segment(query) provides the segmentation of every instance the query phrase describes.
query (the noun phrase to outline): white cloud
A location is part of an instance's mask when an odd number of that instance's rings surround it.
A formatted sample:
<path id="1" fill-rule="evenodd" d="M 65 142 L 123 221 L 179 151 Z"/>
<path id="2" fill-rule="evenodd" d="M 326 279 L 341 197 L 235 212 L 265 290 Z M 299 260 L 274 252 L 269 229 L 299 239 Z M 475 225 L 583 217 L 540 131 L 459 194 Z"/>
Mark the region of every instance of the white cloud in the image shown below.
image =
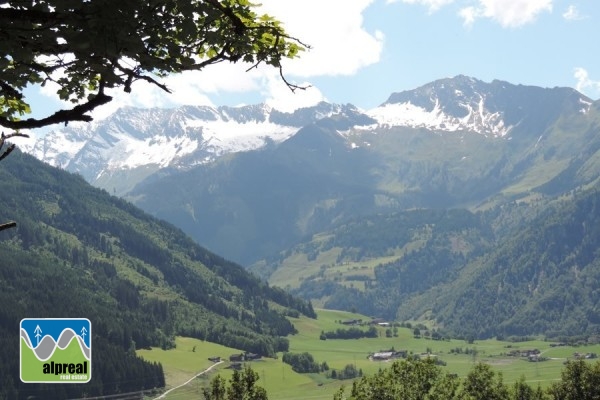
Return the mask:
<path id="1" fill-rule="evenodd" d="M 104 118 L 110 115 L 120 108 L 128 106 L 144 108 L 161 107 L 172 107 L 185 104 L 198 105 L 213 105 L 205 91 L 200 90 L 196 81 L 189 80 L 187 74 L 179 74 L 160 81 L 164 83 L 172 90 L 172 93 L 168 93 L 151 84 L 144 82 L 133 82 L 131 93 L 126 93 L 121 89 L 110 89 L 106 91 L 107 95 L 112 96 L 113 100 L 104 105 L 98 107 L 91 112 L 92 117 L 96 120 Z M 40 94 L 57 101 L 53 103 L 57 109 L 47 111 L 42 117 L 51 114 L 59 108 L 66 109 L 72 108 L 75 104 L 65 101 L 59 101 L 56 93 L 59 87 L 54 83 L 49 83 L 39 89 Z"/>
<path id="2" fill-rule="evenodd" d="M 300 2 L 295 2 L 276 0 L 262 0 L 262 10 L 280 20 L 289 34 L 299 38 L 304 42 L 311 46 L 310 50 L 303 53 L 299 59 L 289 60 L 284 63 L 288 74 L 306 78 L 317 76 L 353 75 L 361 68 L 379 62 L 382 51 L 384 38 L 383 33 L 378 31 L 371 33 L 367 32 L 363 26 L 363 12 L 374 0 L 304 0 Z"/>
<path id="3" fill-rule="evenodd" d="M 411 4 L 418 4 L 423 5 L 428 7 L 430 14 L 438 10 L 444 6 L 450 4 L 454 2 L 454 0 L 387 0 L 387 4 L 394 3 L 400 1 L 404 3 Z"/>
<path id="4" fill-rule="evenodd" d="M 353 75 L 362 68 L 378 62 L 383 49 L 384 35 L 378 31 L 370 33 L 363 26 L 363 12 L 375 0 L 305 0 L 301 2 L 292 2 L 277 0 L 263 0 L 257 12 L 269 14 L 281 21 L 287 33 L 312 46 L 310 50 L 301 53 L 299 58 L 283 61 L 284 76 L 291 82 L 308 80 L 312 77 L 322 76 Z M 135 82 L 130 94 L 115 90 L 107 94 L 113 96 L 113 101 L 95 110 L 93 114 L 95 119 L 103 118 L 122 106 L 151 107 L 171 107 L 184 104 L 201 105 L 213 105 L 214 95 L 260 93 L 265 101 L 278 104 L 278 108 L 288 110 L 301 106 L 313 104 L 324 98 L 316 87 L 305 91 L 299 90 L 293 95 L 281 80 L 277 69 L 265 65 L 245 72 L 252 65 L 220 63 L 206 68 L 202 71 L 171 75 L 159 80 L 173 91 L 169 94 L 146 82 Z M 49 85 L 41 90 L 42 94 L 56 99 L 56 86 Z M 72 104 L 62 103 L 69 108 Z"/>
<path id="5" fill-rule="evenodd" d="M 463 21 L 464 26 L 469 27 L 470 27 L 474 24 L 475 20 L 481 16 L 479 11 L 475 7 L 471 6 L 464 8 L 459 11 L 459 16 L 463 18 L 464 22 Z"/>
<path id="6" fill-rule="evenodd" d="M 521 26 L 531 22 L 542 12 L 552 12 L 552 0 L 475 0 L 476 5 L 461 6 L 458 14 L 463 20 L 463 24 L 467 27 L 471 27 L 477 18 L 487 18 L 495 21 L 505 28 L 512 28 Z M 428 7 L 430 14 L 449 4 L 455 3 L 455 0 L 386 0 L 387 4 L 400 2 L 408 4 L 420 4 Z M 571 6 L 573 12 L 577 12 L 573 5 Z M 468 2 L 464 0 L 459 3 L 464 4 Z"/>
<path id="7" fill-rule="evenodd" d="M 570 5 L 567 9 L 562 15 L 565 20 L 572 21 L 581 20 L 586 18 L 586 16 L 582 15 L 578 9 L 575 5 Z"/>
<path id="8" fill-rule="evenodd" d="M 267 78 L 267 82 L 262 94 L 264 95 L 267 104 L 280 111 L 291 112 L 299 108 L 311 106 L 316 104 L 321 101 L 327 101 L 318 88 L 311 86 L 305 81 L 301 85 L 306 89 L 296 89 L 293 93 L 288 86 L 277 77 L 272 76 Z"/>
<path id="9" fill-rule="evenodd" d="M 521 26 L 531 22 L 542 12 L 552 12 L 552 0 L 478 0 L 478 6 L 471 6 L 460 9 L 459 14 L 463 19 L 466 26 L 472 25 L 477 18 L 487 18 L 495 21 L 505 28 L 513 28 Z"/>
<path id="10" fill-rule="evenodd" d="M 590 79 L 588 72 L 585 68 L 578 67 L 574 69 L 574 76 L 577 82 L 575 86 L 576 89 L 581 92 L 584 93 L 593 98 L 597 98 L 600 94 L 600 81 L 595 81 Z"/>

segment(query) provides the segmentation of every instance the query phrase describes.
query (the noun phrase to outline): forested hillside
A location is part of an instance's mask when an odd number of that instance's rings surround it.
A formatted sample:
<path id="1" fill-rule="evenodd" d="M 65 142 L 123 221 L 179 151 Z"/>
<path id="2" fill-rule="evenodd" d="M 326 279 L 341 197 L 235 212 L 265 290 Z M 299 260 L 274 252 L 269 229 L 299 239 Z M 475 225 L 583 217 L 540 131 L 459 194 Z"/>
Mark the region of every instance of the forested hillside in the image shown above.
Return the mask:
<path id="1" fill-rule="evenodd" d="M 438 319 L 455 333 L 473 333 L 481 338 L 496 335 L 523 335 L 543 333 L 550 337 L 596 335 L 600 329 L 600 295 L 597 284 L 600 278 L 600 193 L 597 187 L 585 192 L 578 192 L 552 203 L 530 222 L 522 225 L 510 235 L 505 236 L 486 256 L 469 263 L 461 274 L 461 278 L 441 289 L 435 302 L 428 301 Z M 415 298 L 415 303 L 423 299 Z"/>
<path id="2" fill-rule="evenodd" d="M 356 310 L 364 314 L 402 321 L 425 319 L 435 324 L 436 328 L 458 337 L 478 337 L 542 335 L 553 338 L 570 337 L 587 338 L 596 334 L 600 328 L 600 298 L 596 287 L 600 276 L 600 192 L 594 187 L 587 190 L 580 190 L 558 197 L 541 197 L 528 203 L 510 203 L 480 212 L 461 210 L 413 210 L 400 213 L 359 218 L 318 235 L 286 252 L 270 263 L 258 264 L 252 269 L 280 285 L 287 284 L 293 293 L 318 302 L 328 308 Z M 296 280 L 282 278 L 293 275 L 303 263 L 306 272 Z"/>
<path id="3" fill-rule="evenodd" d="M 463 76 L 433 82 L 399 97 L 392 94 L 390 100 L 369 114 L 380 119 L 348 113 L 330 115 L 303 127 L 283 142 L 272 140 L 259 149 L 228 154 L 209 162 L 183 163 L 160 171 L 145 178 L 124 196 L 147 212 L 173 223 L 201 244 L 246 266 L 253 264 L 296 245 L 308 236 L 333 229 L 355 217 L 426 208 L 444 209 L 490 207 L 538 195 L 555 196 L 592 183 L 599 176 L 600 156 L 600 102 L 594 102 L 572 89 L 564 88 L 544 89 L 495 81 L 489 84 Z M 140 178 L 139 170 L 120 168 L 117 176 Z M 412 121 L 406 107 L 429 116 L 423 121 Z M 126 156 L 116 150 L 115 158 Z M 128 129 L 124 123 L 119 131 Z"/>
<path id="4" fill-rule="evenodd" d="M 322 298 L 327 308 L 350 310 L 355 309 L 367 315 L 395 318 L 398 308 L 414 296 L 442 283 L 450 281 L 456 277 L 466 261 L 479 255 L 491 246 L 494 240 L 493 230 L 479 215 L 463 209 L 447 210 L 422 209 L 391 214 L 357 218 L 310 242 L 305 243 L 292 251 L 283 254 L 279 260 L 261 268 L 257 266 L 255 270 L 272 279 L 290 271 L 286 266 L 295 251 L 303 253 L 310 262 L 320 264 L 318 272 L 291 286 L 293 292 L 306 298 Z"/>
<path id="5" fill-rule="evenodd" d="M 164 386 L 162 367 L 137 358 L 132 350 L 150 346 L 172 347 L 176 334 L 200 338 L 268 356 L 288 348 L 285 336 L 295 331 L 285 315 L 302 313 L 315 316 L 310 305 L 262 282 L 239 266 L 206 251 L 171 225 L 156 220 L 131 205 L 87 184 L 82 178 L 48 166 L 27 155 L 16 151 L 0 163 L 0 179 L 4 186 L 0 194 L 0 221 L 16 220 L 18 227 L 0 233 L 0 339 L 3 350 L 0 362 L 0 398 L 25 399 L 31 396 L 46 399 L 106 395 Z M 23 385 L 19 379 L 18 325 L 21 318 L 82 317 L 91 319 L 93 330 L 93 367 L 92 382 L 81 385 Z"/>

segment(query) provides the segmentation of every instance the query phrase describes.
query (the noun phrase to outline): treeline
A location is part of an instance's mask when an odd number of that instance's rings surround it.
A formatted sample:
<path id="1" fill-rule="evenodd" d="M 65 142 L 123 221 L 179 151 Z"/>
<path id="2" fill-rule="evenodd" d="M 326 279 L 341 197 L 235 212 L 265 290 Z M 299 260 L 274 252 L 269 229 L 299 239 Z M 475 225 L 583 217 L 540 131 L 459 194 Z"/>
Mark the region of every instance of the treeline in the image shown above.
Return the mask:
<path id="1" fill-rule="evenodd" d="M 363 375 L 362 369 L 357 369 L 354 364 L 348 364 L 342 369 L 338 370 L 330 368 L 326 361 L 321 363 L 314 360 L 313 356 L 309 352 L 297 353 L 289 353 L 285 352 L 282 358 L 282 361 L 287 364 L 291 365 L 293 371 L 300 373 L 325 373 L 328 378 L 341 380 L 352 379 Z"/>
<path id="2" fill-rule="evenodd" d="M 328 377 L 335 379 L 346 379 L 357 378 L 349 388 L 342 386 L 334 396 L 332 400 L 394 400 L 403 399 L 426 400 L 596 400 L 600 398 L 600 362 L 591 364 L 581 360 L 567 362 L 561 374 L 561 380 L 553 382 L 547 389 L 527 384 L 524 377 L 512 384 L 504 383 L 502 374 L 494 371 L 488 364 L 478 363 L 469 372 L 465 378 L 446 372 L 431 358 L 421 359 L 409 358 L 404 360 L 396 361 L 388 368 L 382 369 L 372 375 L 365 375 L 350 364 L 334 375 L 332 370 Z M 215 377 L 203 391 L 205 400 L 267 399 L 267 392 L 258 385 L 259 375 L 247 365 L 242 372 L 234 371 L 233 377 L 228 382 L 219 376 Z M 304 354 L 297 354 L 288 358 L 309 360 Z"/>
<path id="3" fill-rule="evenodd" d="M 363 375 L 361 371 L 349 364 L 335 375 L 329 374 L 329 378 L 338 379 L 342 376 L 349 378 L 357 378 L 349 388 L 342 386 L 334 396 L 332 400 L 394 400 L 403 399 L 426 400 L 595 400 L 600 399 L 600 362 L 591 364 L 581 360 L 567 362 L 561 374 L 561 380 L 552 382 L 547 389 L 527 384 L 524 377 L 511 384 L 504 383 L 502 374 L 494 371 L 488 364 L 480 363 L 474 365 L 465 378 L 446 372 L 430 358 L 424 359 L 411 358 L 394 362 L 390 367 L 383 369 L 372 375 Z M 241 372 L 236 371 L 228 383 L 218 375 L 213 379 L 208 387 L 203 390 L 204 398 L 208 400 L 267 399 L 267 393 L 258 385 L 259 375 L 248 366 Z"/>
<path id="4" fill-rule="evenodd" d="M 228 326 L 226 321 L 214 322 L 200 328 L 183 328 L 178 334 L 183 336 L 190 337 L 221 344 L 225 346 L 243 350 L 269 357 L 275 357 L 277 352 L 284 352 L 289 350 L 289 339 L 282 337 L 259 335 L 242 329 L 238 330 L 234 327 Z"/>
<path id="5" fill-rule="evenodd" d="M 299 353 L 291 353 L 287 352 L 283 354 L 282 361 L 287 364 L 291 365 L 293 371 L 300 373 L 318 373 L 328 371 L 329 367 L 326 362 L 320 363 L 316 362 L 311 354 L 307 352 Z"/>
<path id="6" fill-rule="evenodd" d="M 219 375 L 215 376 L 211 381 L 208 387 L 203 388 L 203 396 L 205 400 L 267 400 L 268 398 L 266 390 L 258 384 L 259 374 L 246 365 L 242 371 L 234 370 L 231 378 L 227 381 Z"/>
<path id="7" fill-rule="evenodd" d="M 513 384 L 506 384 L 503 380 L 502 374 L 494 371 L 489 365 L 481 363 L 475 365 L 464 379 L 460 379 L 456 375 L 445 372 L 431 359 L 409 359 L 394 362 L 389 368 L 383 369 L 371 376 L 365 376 L 353 382 L 349 392 L 343 387 L 334 395 L 334 400 L 395 400 L 399 399 L 488 400 L 595 400 L 600 398 L 600 363 L 592 364 L 582 361 L 568 361 L 561 374 L 561 380 L 553 383 L 545 390 L 538 386 L 533 387 L 526 383 L 524 377 Z"/>
<path id="8" fill-rule="evenodd" d="M 362 369 L 357 369 L 354 364 L 347 364 L 344 368 L 339 370 L 331 369 L 327 372 L 327 376 L 332 379 L 345 380 L 350 379 L 354 379 L 358 377 L 362 377 L 363 373 Z"/>
<path id="9" fill-rule="evenodd" d="M 375 326 L 371 326 L 366 330 L 354 327 L 346 329 L 339 328 L 334 331 L 322 331 L 320 335 L 320 340 L 335 339 L 349 339 L 372 338 L 376 338 L 379 336 L 377 328 Z"/>

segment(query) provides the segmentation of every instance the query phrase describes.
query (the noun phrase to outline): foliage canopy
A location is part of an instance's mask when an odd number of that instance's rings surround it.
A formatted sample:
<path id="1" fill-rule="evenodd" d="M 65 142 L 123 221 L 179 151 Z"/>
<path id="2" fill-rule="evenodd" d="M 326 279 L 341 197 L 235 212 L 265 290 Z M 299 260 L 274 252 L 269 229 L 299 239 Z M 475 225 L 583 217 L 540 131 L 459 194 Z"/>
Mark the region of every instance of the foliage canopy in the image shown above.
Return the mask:
<path id="1" fill-rule="evenodd" d="M 488 364 L 480 363 L 476 364 L 462 382 L 453 374 L 443 372 L 433 359 L 411 359 L 394 362 L 389 368 L 383 369 L 371 376 L 365 376 L 353 382 L 349 396 L 347 396 L 343 387 L 334 395 L 334 400 L 406 399 L 425 400 L 558 400 L 583 400 L 600 398 L 600 363 L 591 364 L 583 360 L 570 361 L 566 363 L 559 382 L 554 382 L 550 388 L 543 390 L 538 385 L 536 389 L 528 385 L 523 377 L 511 386 L 503 383 L 502 374 L 494 371 Z"/>
<path id="2" fill-rule="evenodd" d="M 292 90 L 299 88 L 283 78 L 281 63 L 282 58 L 293 58 L 305 47 L 299 40 L 288 35 L 278 21 L 267 15 L 258 15 L 255 5 L 246 0 L 107 0 L 100 1 L 79 0 L 6 0 L 0 2 L 0 125 L 12 129 L 41 127 L 49 124 L 92 120 L 88 112 L 112 99 L 105 91 L 111 88 L 120 88 L 130 93 L 133 81 L 146 81 L 168 91 L 167 87 L 157 80 L 168 74 L 202 69 L 209 65 L 226 61 L 250 63 L 250 68 L 265 64 L 278 68 L 282 78 Z M 50 82 L 58 84 L 58 98 L 74 104 L 73 108 L 62 110 L 43 118 L 23 120 L 19 117 L 31 111 L 23 91 L 28 85 L 37 84 L 45 85 Z"/>
<path id="3" fill-rule="evenodd" d="M 212 380 L 209 387 L 203 389 L 203 395 L 206 400 L 267 400 L 268 398 L 265 389 L 257 384 L 259 377 L 258 373 L 253 370 L 247 365 L 241 372 L 234 370 L 233 374 L 228 383 L 218 375 Z"/>

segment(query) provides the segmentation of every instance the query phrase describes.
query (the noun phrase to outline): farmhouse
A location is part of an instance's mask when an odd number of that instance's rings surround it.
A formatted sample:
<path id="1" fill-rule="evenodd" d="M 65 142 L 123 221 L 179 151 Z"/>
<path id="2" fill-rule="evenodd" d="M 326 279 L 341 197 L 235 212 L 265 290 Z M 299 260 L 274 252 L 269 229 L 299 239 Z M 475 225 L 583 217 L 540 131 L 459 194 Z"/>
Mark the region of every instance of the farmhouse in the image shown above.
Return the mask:
<path id="1" fill-rule="evenodd" d="M 237 362 L 233 362 L 235 363 L 231 363 L 228 367 L 225 368 L 236 370 L 238 370 L 238 371 L 242 369 L 242 363 Z"/>
<path id="2" fill-rule="evenodd" d="M 402 358 L 406 358 L 408 353 L 406 350 L 397 351 L 391 350 L 387 351 L 382 351 L 371 354 L 368 358 L 373 361 L 385 361 L 393 359 Z"/>
<path id="3" fill-rule="evenodd" d="M 387 360 L 392 359 L 394 353 L 392 352 L 377 352 L 372 355 L 371 358 L 374 361 L 383 361 Z"/>
<path id="4" fill-rule="evenodd" d="M 229 360 L 231 362 L 240 362 L 258 360 L 262 358 L 262 356 L 258 354 L 247 352 L 243 353 L 230 355 Z"/>
<path id="5" fill-rule="evenodd" d="M 244 359 L 247 361 L 258 360 L 262 358 L 261 355 L 253 353 L 247 352 L 245 353 L 244 354 Z"/>
<path id="6" fill-rule="evenodd" d="M 528 358 L 534 356 L 538 356 L 541 352 L 537 349 L 530 349 L 522 350 L 516 349 L 511 351 L 507 354 L 510 356 L 517 357 L 521 357 Z"/>
<path id="7" fill-rule="evenodd" d="M 595 353 L 588 353 L 584 354 L 584 353 L 575 352 L 574 354 L 573 352 L 573 357 L 578 360 L 587 359 L 593 359 L 597 358 L 597 354 Z"/>

